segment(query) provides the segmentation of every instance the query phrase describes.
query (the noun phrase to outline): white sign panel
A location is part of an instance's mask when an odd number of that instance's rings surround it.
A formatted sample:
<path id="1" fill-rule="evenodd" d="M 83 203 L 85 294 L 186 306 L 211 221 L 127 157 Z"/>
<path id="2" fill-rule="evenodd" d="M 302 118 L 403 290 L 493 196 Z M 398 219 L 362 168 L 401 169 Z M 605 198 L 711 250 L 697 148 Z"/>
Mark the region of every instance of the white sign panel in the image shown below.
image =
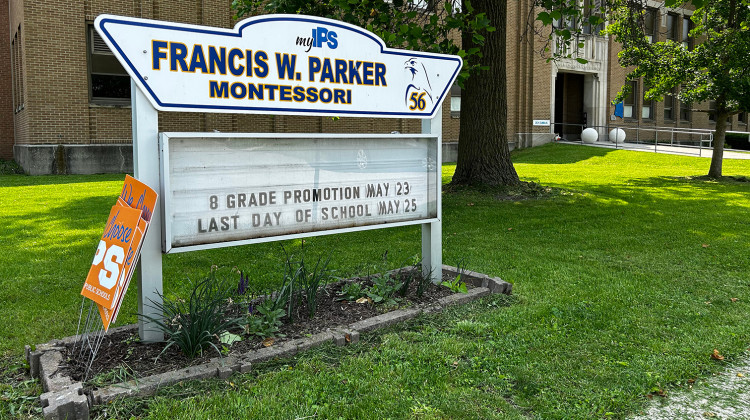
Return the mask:
<path id="1" fill-rule="evenodd" d="M 428 135 L 329 135 L 194 133 L 163 133 L 161 137 L 163 186 L 165 209 L 165 252 L 171 252 L 227 246 L 288 238 L 436 221 L 438 216 L 437 202 L 441 184 L 437 137 Z"/>
<path id="2" fill-rule="evenodd" d="M 266 15 L 239 21 L 232 30 L 101 14 L 95 21 L 96 29 L 126 70 L 156 109 L 166 111 L 285 114 L 414 118 L 430 118 L 434 116 L 459 72 L 462 62 L 461 57 L 387 48 L 382 40 L 364 29 L 335 20 L 301 15 Z"/>
<path id="3" fill-rule="evenodd" d="M 533 120 L 533 125 L 536 126 L 550 126 L 550 120 Z"/>

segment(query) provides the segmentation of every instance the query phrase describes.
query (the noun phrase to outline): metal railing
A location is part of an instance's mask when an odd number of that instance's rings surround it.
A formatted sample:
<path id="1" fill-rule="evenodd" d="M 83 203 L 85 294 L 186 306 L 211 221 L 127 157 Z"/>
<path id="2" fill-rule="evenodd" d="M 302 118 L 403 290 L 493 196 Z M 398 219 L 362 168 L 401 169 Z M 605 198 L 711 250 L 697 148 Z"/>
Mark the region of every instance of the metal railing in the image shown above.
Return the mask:
<path id="1" fill-rule="evenodd" d="M 623 143 L 628 144 L 630 149 L 634 145 L 653 146 L 654 152 L 658 152 L 659 146 L 666 147 L 678 147 L 698 150 L 698 156 L 702 156 L 702 149 L 712 149 L 714 129 L 695 129 L 676 127 L 662 127 L 652 126 L 644 127 L 639 125 L 617 124 L 609 124 L 601 126 L 590 126 L 583 124 L 559 123 L 553 123 L 552 126 L 562 140 L 570 142 L 578 142 L 584 144 L 581 134 L 585 128 L 594 128 L 598 134 L 596 144 L 617 148 L 621 148 Z M 625 133 L 625 140 L 621 142 L 609 142 L 609 133 L 615 129 L 622 129 Z M 678 153 L 677 149 L 670 152 Z M 740 133 L 750 135 L 750 133 L 740 132 Z M 737 133 L 729 131 L 728 133 Z"/>

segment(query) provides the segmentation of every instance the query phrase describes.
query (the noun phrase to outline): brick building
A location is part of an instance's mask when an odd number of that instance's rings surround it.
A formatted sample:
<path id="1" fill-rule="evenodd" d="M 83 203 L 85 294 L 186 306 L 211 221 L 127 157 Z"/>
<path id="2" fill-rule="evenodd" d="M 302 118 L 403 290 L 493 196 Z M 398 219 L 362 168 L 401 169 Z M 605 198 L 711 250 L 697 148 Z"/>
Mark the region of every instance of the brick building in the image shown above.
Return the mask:
<path id="1" fill-rule="evenodd" d="M 132 170 L 131 125 L 129 79 L 93 29 L 92 23 L 97 15 L 104 13 L 228 28 L 235 24 L 229 0 L 0 0 L 0 23 L 9 29 L 0 46 L 0 159 L 13 158 L 31 174 L 121 172 Z M 557 132 L 567 138 L 577 138 L 583 125 L 598 126 L 605 135 L 614 108 L 609 104 L 624 82 L 625 69 L 619 67 L 616 60 L 617 46 L 607 38 L 596 35 L 596 28 L 589 28 L 581 55 L 589 61 L 586 65 L 568 59 L 550 65 L 539 53 L 545 40 L 526 34 L 531 0 L 509 2 L 507 39 L 508 109 L 508 132 L 512 147 L 526 147 L 549 142 Z M 189 113 L 159 113 L 159 131 L 282 132 L 365 133 L 420 132 L 420 120 L 402 119 L 345 118 Z M 712 128 L 708 115 L 689 112 L 673 98 L 654 104 L 643 101 L 642 90 L 638 86 L 625 105 L 630 117 L 618 124 L 632 126 L 669 126 L 689 128 Z M 460 89 L 453 88 L 443 107 L 443 138 L 448 161 L 458 138 L 460 111 Z M 655 9 L 655 36 L 683 37 L 684 10 L 668 11 Z M 742 115 L 733 117 L 731 129 L 747 131 L 747 116 Z M 673 33 L 667 35 L 670 23 L 676 25 Z"/>

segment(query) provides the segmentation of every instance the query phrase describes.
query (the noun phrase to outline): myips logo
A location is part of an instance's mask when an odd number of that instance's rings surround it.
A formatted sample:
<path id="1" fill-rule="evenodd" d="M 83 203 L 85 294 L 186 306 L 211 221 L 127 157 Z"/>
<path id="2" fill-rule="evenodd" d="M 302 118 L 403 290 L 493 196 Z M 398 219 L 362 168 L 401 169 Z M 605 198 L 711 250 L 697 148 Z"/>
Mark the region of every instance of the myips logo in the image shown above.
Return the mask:
<path id="1" fill-rule="evenodd" d="M 312 36 L 307 38 L 297 36 L 296 43 L 297 45 L 307 47 L 305 52 L 309 52 L 313 47 L 318 48 L 322 48 L 326 43 L 330 49 L 336 49 L 338 46 L 337 33 L 333 31 L 330 31 L 326 28 L 322 27 L 318 27 L 312 30 Z"/>

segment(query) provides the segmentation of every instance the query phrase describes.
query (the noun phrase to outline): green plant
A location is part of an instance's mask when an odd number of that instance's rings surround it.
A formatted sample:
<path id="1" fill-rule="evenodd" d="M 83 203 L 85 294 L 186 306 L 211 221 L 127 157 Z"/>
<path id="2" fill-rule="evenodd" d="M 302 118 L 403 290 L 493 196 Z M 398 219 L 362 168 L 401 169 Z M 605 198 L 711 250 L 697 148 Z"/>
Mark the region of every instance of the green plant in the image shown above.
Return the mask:
<path id="1" fill-rule="evenodd" d="M 0 159 L 0 175 L 24 174 L 23 169 L 13 160 L 4 160 Z"/>
<path id="2" fill-rule="evenodd" d="M 416 293 L 418 297 L 422 297 L 427 289 L 431 283 L 432 271 L 429 273 L 423 273 L 421 262 L 415 265 L 412 271 L 411 275 L 415 277 L 417 281 Z"/>
<path id="3" fill-rule="evenodd" d="M 103 372 L 96 375 L 88 382 L 90 386 L 101 387 L 114 383 L 122 383 L 135 378 L 134 372 L 126 363 L 109 371 Z"/>
<path id="4" fill-rule="evenodd" d="M 383 273 L 372 278 L 371 280 L 373 284 L 366 290 L 366 294 L 375 304 L 384 304 L 389 306 L 397 304 L 400 299 L 395 297 L 396 293 L 402 288 L 402 283 L 395 279 L 389 273 Z"/>
<path id="5" fill-rule="evenodd" d="M 287 314 L 291 321 L 294 315 L 294 305 L 297 295 L 301 295 L 307 305 L 308 315 L 312 319 L 317 309 L 318 301 L 317 297 L 318 291 L 321 285 L 326 283 L 330 279 L 331 274 L 327 267 L 330 261 L 330 254 L 324 262 L 321 256 L 312 268 L 305 261 L 304 249 L 299 261 L 295 261 L 291 255 L 282 247 L 286 255 L 286 259 L 284 265 L 284 284 L 290 286 L 282 291 L 288 297 L 288 309 Z"/>
<path id="6" fill-rule="evenodd" d="M 461 259 L 457 265 L 457 273 L 456 277 L 452 280 L 447 280 L 440 282 L 441 285 L 449 288 L 452 292 L 457 293 L 468 293 L 467 287 L 464 281 L 462 281 L 462 277 L 466 270 L 466 263 L 465 259 Z"/>
<path id="7" fill-rule="evenodd" d="M 272 337 L 277 334 L 282 323 L 281 319 L 285 314 L 284 308 L 275 308 L 275 301 L 272 299 L 266 299 L 255 307 L 251 306 L 244 328 L 247 335 L 255 335 L 262 338 Z M 257 310 L 258 316 L 252 313 Z"/>
<path id="8" fill-rule="evenodd" d="M 151 301 L 151 306 L 163 314 L 165 318 L 155 318 L 142 314 L 138 315 L 155 323 L 158 328 L 165 333 L 167 344 L 161 354 L 172 346 L 177 345 L 184 354 L 191 358 L 202 354 L 205 348 L 212 347 L 221 355 L 221 351 L 214 342 L 215 338 L 223 332 L 233 327 L 241 325 L 241 318 L 229 318 L 225 312 L 226 307 L 233 290 L 217 277 L 216 273 L 213 269 L 209 276 L 195 285 L 187 301 L 183 299 L 168 299 L 161 295 L 162 303 Z"/>
<path id="9" fill-rule="evenodd" d="M 461 293 L 466 293 L 468 292 L 466 284 L 461 279 L 462 275 L 458 274 L 453 280 L 446 280 L 440 283 L 441 285 L 449 288 L 452 292 L 456 293 L 460 292 Z"/>
<path id="10" fill-rule="evenodd" d="M 366 294 L 362 286 L 359 282 L 345 283 L 337 294 L 340 297 L 337 299 L 341 300 L 354 301 L 362 297 Z"/>

